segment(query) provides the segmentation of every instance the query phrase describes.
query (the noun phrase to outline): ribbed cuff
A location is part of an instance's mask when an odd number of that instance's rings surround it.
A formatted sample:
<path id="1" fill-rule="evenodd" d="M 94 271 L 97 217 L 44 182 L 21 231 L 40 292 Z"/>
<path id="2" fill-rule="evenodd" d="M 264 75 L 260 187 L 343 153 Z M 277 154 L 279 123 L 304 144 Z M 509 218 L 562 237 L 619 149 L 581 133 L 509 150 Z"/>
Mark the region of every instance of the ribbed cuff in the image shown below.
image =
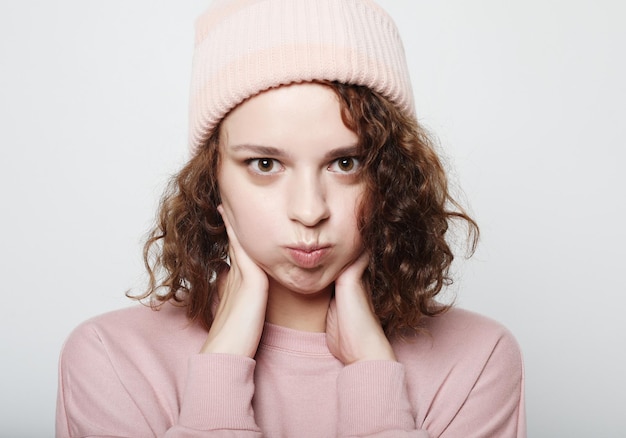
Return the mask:
<path id="1" fill-rule="evenodd" d="M 188 364 L 188 377 L 181 408 L 179 425 L 198 430 L 216 430 L 223 429 L 261 431 L 256 424 L 251 403 L 254 392 L 254 382 L 253 378 L 256 361 L 247 357 L 225 354 L 199 354 L 191 357 Z"/>
<path id="2" fill-rule="evenodd" d="M 359 362 L 345 367 L 338 376 L 339 412 L 338 433 L 339 437 L 350 436 L 362 436 L 388 430 L 408 431 L 416 429 L 415 420 L 409 400 L 406 388 L 404 368 L 402 364 L 392 361 L 375 360 Z"/>

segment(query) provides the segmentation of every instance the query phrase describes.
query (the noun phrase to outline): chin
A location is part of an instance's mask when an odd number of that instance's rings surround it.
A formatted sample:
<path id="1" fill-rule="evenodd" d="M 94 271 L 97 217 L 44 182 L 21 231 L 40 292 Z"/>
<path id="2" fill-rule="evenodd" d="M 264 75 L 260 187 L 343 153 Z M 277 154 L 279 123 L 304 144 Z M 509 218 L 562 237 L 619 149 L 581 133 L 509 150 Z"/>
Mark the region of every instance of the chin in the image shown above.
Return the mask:
<path id="1" fill-rule="evenodd" d="M 292 272 L 287 279 L 280 276 L 275 277 L 270 274 L 270 276 L 274 282 L 287 289 L 295 293 L 303 295 L 315 295 L 329 292 L 336 278 L 336 276 L 327 277 L 323 272 L 314 272 L 314 273 L 303 271 L 296 274 Z"/>

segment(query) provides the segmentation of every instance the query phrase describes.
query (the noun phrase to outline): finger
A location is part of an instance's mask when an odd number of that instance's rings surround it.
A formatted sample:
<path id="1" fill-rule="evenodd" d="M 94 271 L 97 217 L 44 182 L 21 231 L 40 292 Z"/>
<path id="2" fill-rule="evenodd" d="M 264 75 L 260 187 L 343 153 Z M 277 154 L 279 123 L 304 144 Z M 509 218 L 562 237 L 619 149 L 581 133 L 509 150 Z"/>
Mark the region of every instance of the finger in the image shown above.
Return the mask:
<path id="1" fill-rule="evenodd" d="M 357 259 L 353 263 L 350 268 L 353 269 L 357 273 L 361 275 L 364 272 L 368 265 L 370 260 L 370 255 L 368 251 L 363 251 Z"/>
<path id="2" fill-rule="evenodd" d="M 335 283 L 335 298 L 337 309 L 337 313 L 340 318 L 349 314 L 353 317 L 361 316 L 371 320 L 374 312 L 373 304 L 362 280 L 363 274 L 369 263 L 370 259 L 369 252 L 363 251 L 355 261 L 351 263 L 337 279 Z"/>
<path id="3" fill-rule="evenodd" d="M 243 272 L 253 273 L 260 269 L 248 254 L 240 243 L 235 229 L 232 225 L 227 211 L 221 203 L 218 207 L 218 211 L 222 216 L 229 241 L 229 254 L 231 269 L 235 269 L 238 273 L 243 274 Z"/>
<path id="4" fill-rule="evenodd" d="M 245 253 L 239 242 L 238 238 L 229 218 L 227 213 L 222 204 L 220 204 L 217 209 L 221 216 L 225 226 L 229 243 L 228 250 L 228 254 L 230 261 L 230 265 L 236 269 L 238 268 L 238 254 Z"/>
<path id="5" fill-rule="evenodd" d="M 337 315 L 336 302 L 334 298 L 330 301 L 326 317 L 327 329 L 327 331 L 331 331 L 328 329 L 335 328 L 337 325 Z"/>
<path id="6" fill-rule="evenodd" d="M 336 286 L 341 287 L 344 283 L 347 284 L 356 282 L 360 283 L 363 274 L 369 263 L 370 257 L 369 252 L 363 251 L 356 260 L 346 267 L 337 279 Z"/>

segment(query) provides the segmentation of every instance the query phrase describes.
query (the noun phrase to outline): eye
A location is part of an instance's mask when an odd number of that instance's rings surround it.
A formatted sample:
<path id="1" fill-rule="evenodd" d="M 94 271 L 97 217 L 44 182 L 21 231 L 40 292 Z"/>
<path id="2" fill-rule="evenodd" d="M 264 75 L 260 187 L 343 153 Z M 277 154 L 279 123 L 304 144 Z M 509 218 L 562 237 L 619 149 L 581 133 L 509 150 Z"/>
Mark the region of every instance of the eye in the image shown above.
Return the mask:
<path id="1" fill-rule="evenodd" d="M 329 165 L 329 170 L 333 172 L 351 174 L 357 171 L 359 167 L 359 160 L 354 157 L 341 157 L 332 162 L 330 166 Z"/>
<path id="2" fill-rule="evenodd" d="M 247 160 L 247 164 L 253 172 L 261 174 L 275 174 L 281 170 L 281 165 L 277 160 L 268 158 L 257 158 Z"/>

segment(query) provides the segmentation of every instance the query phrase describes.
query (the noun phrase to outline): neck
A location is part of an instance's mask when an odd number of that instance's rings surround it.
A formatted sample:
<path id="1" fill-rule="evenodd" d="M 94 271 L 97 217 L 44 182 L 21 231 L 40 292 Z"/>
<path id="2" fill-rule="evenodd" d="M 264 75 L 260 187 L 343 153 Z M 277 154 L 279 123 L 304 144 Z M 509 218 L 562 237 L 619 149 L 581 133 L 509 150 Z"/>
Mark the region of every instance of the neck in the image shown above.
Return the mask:
<path id="1" fill-rule="evenodd" d="M 332 286 L 313 294 L 301 294 L 290 290 L 270 279 L 270 283 L 266 317 L 266 321 L 273 324 L 301 331 L 318 332 L 324 332 L 326 325 L 326 316 L 331 297 Z"/>

